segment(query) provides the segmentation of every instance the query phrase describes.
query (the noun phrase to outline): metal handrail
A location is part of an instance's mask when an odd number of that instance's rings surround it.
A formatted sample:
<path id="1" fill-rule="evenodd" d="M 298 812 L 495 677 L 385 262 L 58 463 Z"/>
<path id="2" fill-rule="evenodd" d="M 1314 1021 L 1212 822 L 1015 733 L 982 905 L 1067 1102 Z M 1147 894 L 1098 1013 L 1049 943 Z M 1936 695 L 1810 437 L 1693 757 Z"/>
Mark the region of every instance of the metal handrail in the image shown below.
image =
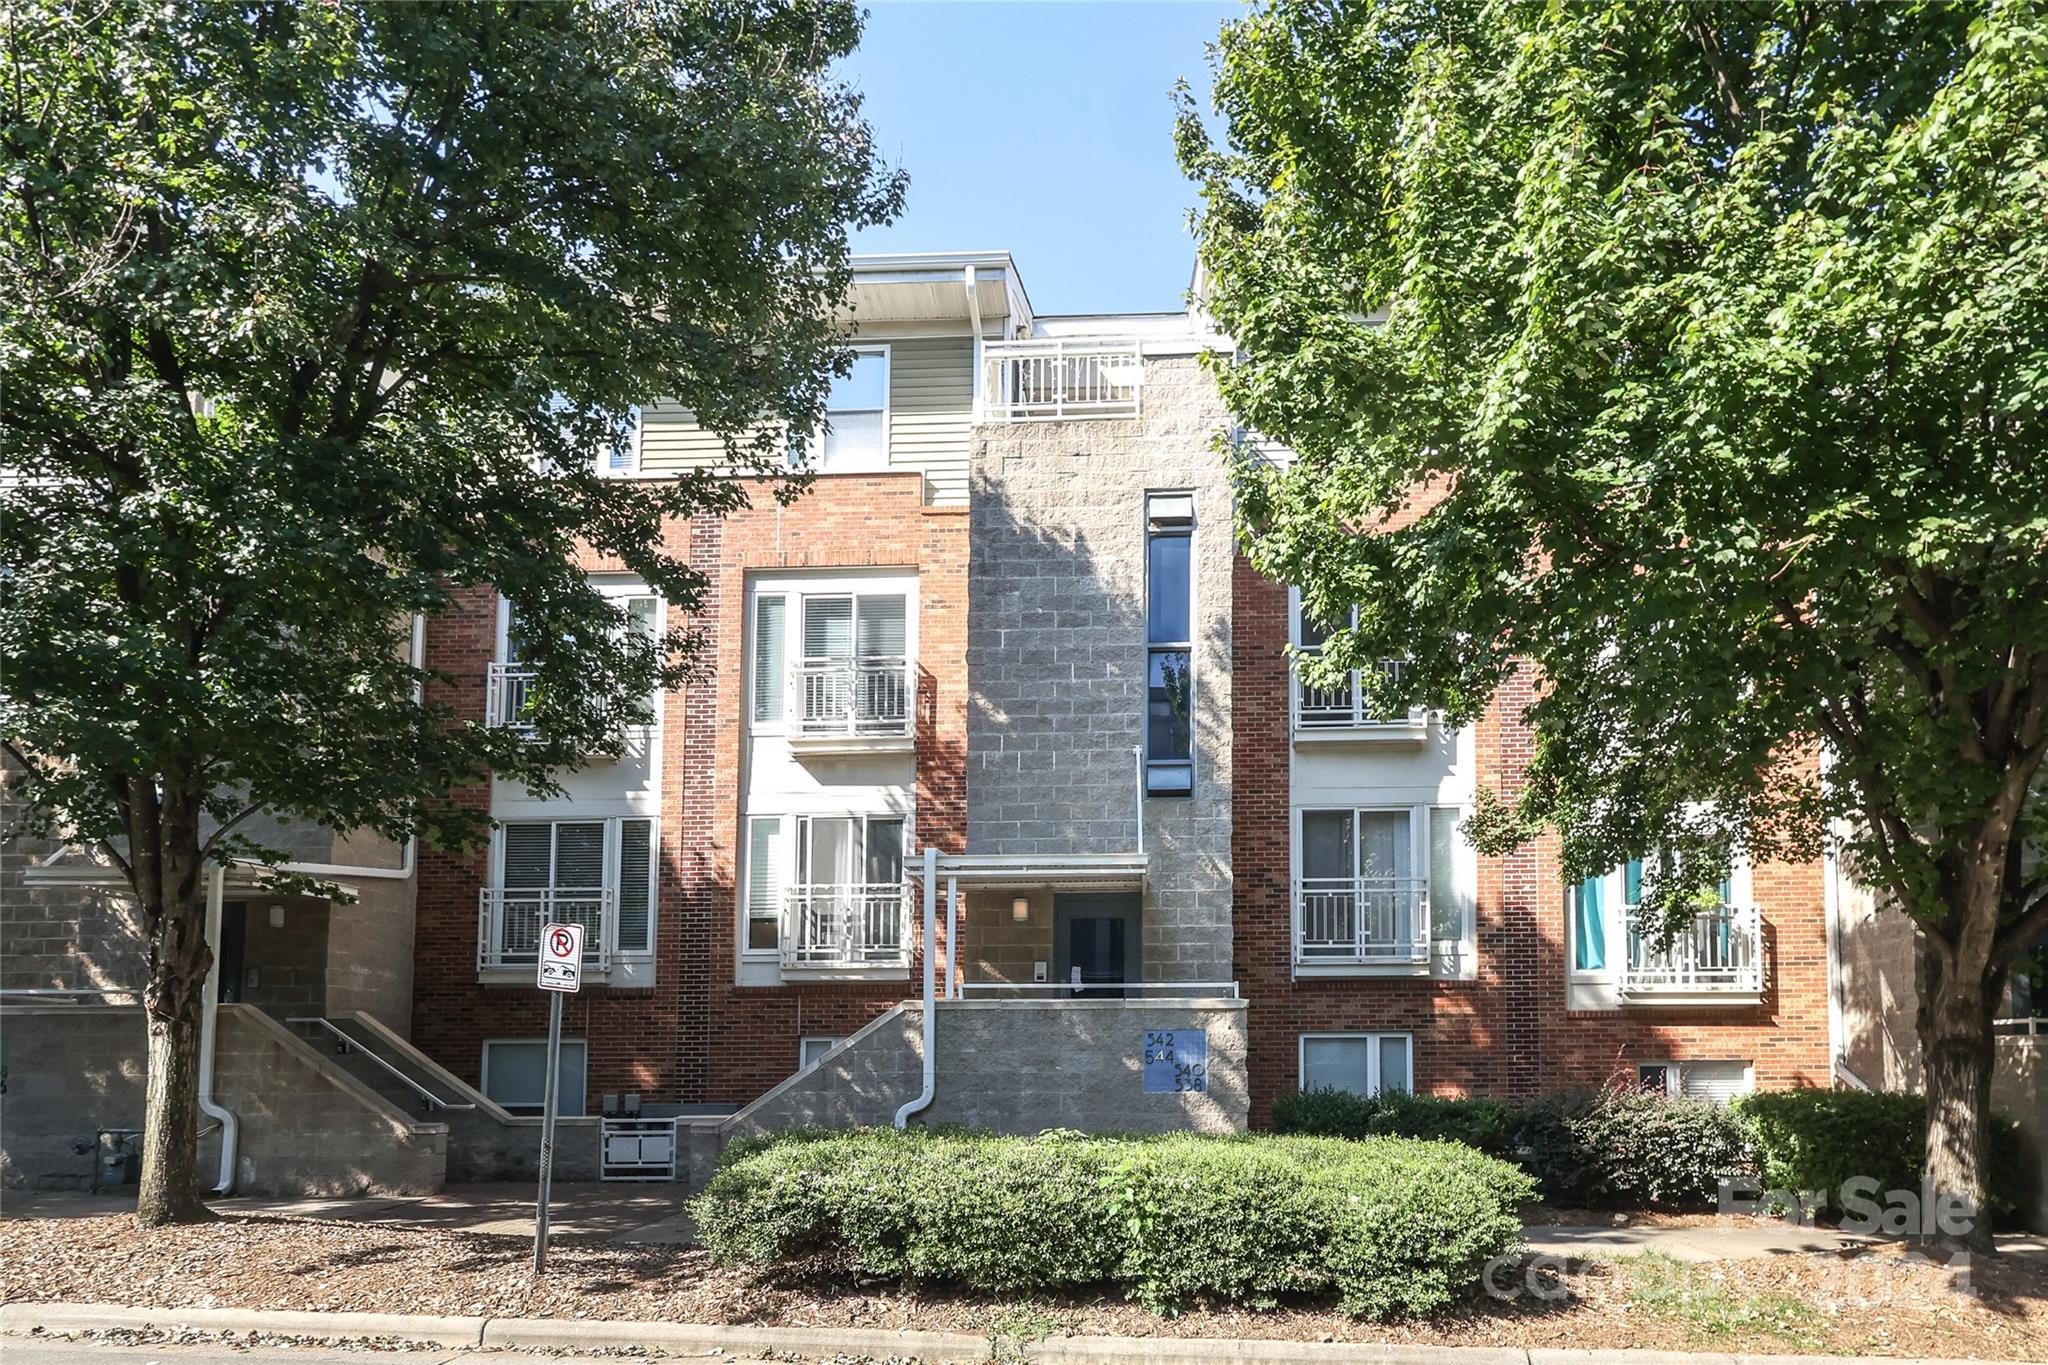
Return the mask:
<path id="1" fill-rule="evenodd" d="M 1293 890 L 1295 961 L 1300 964 L 1353 965 L 1426 965 L 1431 953 L 1429 886 L 1427 877 L 1303 877 L 1295 879 Z"/>
<path id="2" fill-rule="evenodd" d="M 991 370 L 985 388 L 988 419 L 1000 422 L 1136 417 L 1140 414 L 1143 383 L 1142 348 L 1136 339 L 1081 339 L 1051 338 L 985 343 L 982 353 Z"/>
<path id="3" fill-rule="evenodd" d="M 1155 991 L 1182 991 L 1236 999 L 1240 993 L 1235 980 L 1220 982 L 1142 981 L 1128 982 L 1098 982 L 1075 985 L 1070 982 L 963 982 L 958 984 L 961 992 L 984 992 L 1015 991 L 1036 994 L 1099 992 L 1106 995 L 1112 993 L 1129 998 L 1133 993 L 1142 994 Z"/>
<path id="4" fill-rule="evenodd" d="M 2030 1037 L 2048 1035 L 2048 1019 L 2038 1016 L 1993 1019 L 1993 1028 L 2013 1028 L 2021 1030 L 2020 1034 L 2008 1036 L 2026 1036 Z"/>
<path id="5" fill-rule="evenodd" d="M 445 1101 L 425 1088 L 394 1065 L 324 1017 L 293 1017 L 286 1020 L 292 1024 L 318 1024 L 342 1042 L 345 1051 L 359 1052 L 414 1092 L 432 1108 L 456 1111 L 472 1111 L 477 1107 L 472 1103 L 457 1103 Z"/>
<path id="6" fill-rule="evenodd" d="M 1626 942 L 1619 966 L 1618 988 L 1624 992 L 1757 992 L 1761 990 L 1762 949 L 1759 917 L 1754 909 L 1722 906 L 1700 912 L 1662 947 L 1654 946 L 1654 934 L 1631 913 L 1625 920 Z"/>

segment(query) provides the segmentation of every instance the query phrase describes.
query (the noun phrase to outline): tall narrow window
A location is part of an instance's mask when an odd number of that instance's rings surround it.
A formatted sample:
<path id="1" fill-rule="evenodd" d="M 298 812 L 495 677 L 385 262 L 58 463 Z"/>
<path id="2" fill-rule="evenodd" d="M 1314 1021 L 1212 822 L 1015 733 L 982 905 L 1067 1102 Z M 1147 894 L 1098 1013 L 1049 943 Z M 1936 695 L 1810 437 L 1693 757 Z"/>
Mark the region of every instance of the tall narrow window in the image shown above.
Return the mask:
<path id="1" fill-rule="evenodd" d="M 747 900 L 746 949 L 760 951 L 773 951 L 780 945 L 780 928 L 783 916 L 784 875 L 787 859 L 783 820 L 779 817 L 751 818 L 748 823 Z"/>
<path id="2" fill-rule="evenodd" d="M 787 681 L 786 641 L 786 598 L 781 595 L 765 595 L 756 598 L 753 628 L 753 719 L 758 724 L 779 724 L 784 718 L 784 694 Z"/>
<path id="3" fill-rule="evenodd" d="M 625 819 L 620 822 L 620 863 L 618 883 L 617 948 L 624 953 L 649 952 L 652 947 L 652 915 L 654 879 L 652 821 L 647 819 Z"/>
<path id="4" fill-rule="evenodd" d="M 1147 574 L 1146 578 L 1147 666 L 1145 749 L 1147 795 L 1185 796 L 1192 793 L 1192 721 L 1194 694 L 1192 670 L 1192 534 L 1194 526 L 1194 499 L 1192 494 L 1149 494 L 1147 501 Z"/>
<path id="5" fill-rule="evenodd" d="M 1460 857 L 1458 828 L 1462 812 L 1453 807 L 1434 807 L 1428 813 L 1429 898 L 1432 939 L 1439 944 L 1452 945 L 1463 939 L 1469 906 L 1467 891 L 1459 870 Z"/>

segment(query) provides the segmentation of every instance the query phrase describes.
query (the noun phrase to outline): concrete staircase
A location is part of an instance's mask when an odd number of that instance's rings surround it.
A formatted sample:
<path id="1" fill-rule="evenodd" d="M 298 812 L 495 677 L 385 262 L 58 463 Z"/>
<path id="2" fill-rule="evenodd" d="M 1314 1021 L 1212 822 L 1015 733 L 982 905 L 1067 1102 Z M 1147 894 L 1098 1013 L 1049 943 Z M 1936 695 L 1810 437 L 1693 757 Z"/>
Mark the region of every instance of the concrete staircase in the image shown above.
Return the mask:
<path id="1" fill-rule="evenodd" d="M 541 1120 L 536 1116 L 513 1115 L 450 1072 L 366 1012 L 355 1012 L 324 1017 L 291 1019 L 290 1025 L 309 1046 L 325 1052 L 338 1066 L 386 1099 L 393 1107 L 448 1126 L 447 1180 L 453 1184 L 537 1179 Z M 601 1173 L 601 1120 L 593 1115 L 558 1118 L 553 1179 L 564 1182 L 598 1180 Z"/>

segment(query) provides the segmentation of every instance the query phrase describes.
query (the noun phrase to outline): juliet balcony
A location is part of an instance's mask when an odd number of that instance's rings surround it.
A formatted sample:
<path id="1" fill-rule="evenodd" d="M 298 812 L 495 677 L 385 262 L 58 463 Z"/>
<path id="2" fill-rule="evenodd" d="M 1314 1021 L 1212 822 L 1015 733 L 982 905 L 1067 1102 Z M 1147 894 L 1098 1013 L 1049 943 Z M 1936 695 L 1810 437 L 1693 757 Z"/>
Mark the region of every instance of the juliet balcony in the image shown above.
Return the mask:
<path id="1" fill-rule="evenodd" d="M 1294 736 L 1296 743 L 1419 744 L 1427 739 L 1428 712 L 1416 707 L 1392 719 L 1377 718 L 1366 705 L 1360 671 L 1354 670 L 1335 687 L 1318 687 L 1306 683 L 1297 672 L 1294 677 Z M 1378 665 L 1383 673 L 1399 678 L 1402 663 L 1389 659 Z"/>
<path id="2" fill-rule="evenodd" d="M 910 939 L 906 887 L 901 882 L 798 885 L 787 889 L 782 957 L 785 971 L 853 972 L 899 974 L 908 967 Z"/>
<path id="3" fill-rule="evenodd" d="M 578 923 L 584 925 L 584 964 L 590 972 L 608 972 L 617 939 L 617 902 L 612 888 L 515 888 L 487 887 L 480 889 L 477 943 L 479 971 L 486 972 L 536 969 L 542 926 L 552 923 Z"/>
<path id="4" fill-rule="evenodd" d="M 791 692 L 797 703 L 790 738 L 791 746 L 811 753 L 907 750 L 914 746 L 914 684 L 910 662 L 903 657 L 806 658 L 791 671 Z"/>
<path id="5" fill-rule="evenodd" d="M 982 350 L 988 371 L 985 384 L 985 420 L 997 423 L 1136 418 L 1141 412 L 1143 381 L 1142 349 L 1136 340 L 1046 338 L 1031 340 L 987 343 Z"/>
<path id="6" fill-rule="evenodd" d="M 1754 1002 L 1762 997 L 1764 956 L 1760 918 L 1755 908 L 1722 906 L 1700 911 L 1667 942 L 1660 945 L 1656 931 L 1631 916 L 1626 923 L 1625 950 L 1618 968 L 1617 988 L 1622 998 L 1641 1003 L 1703 1002 L 1728 1004 Z"/>
<path id="7" fill-rule="evenodd" d="M 1431 960 L 1428 878 L 1404 877 L 1298 878 L 1293 889 L 1295 965 L 1300 972 L 1376 969 L 1391 975 L 1428 974 Z"/>

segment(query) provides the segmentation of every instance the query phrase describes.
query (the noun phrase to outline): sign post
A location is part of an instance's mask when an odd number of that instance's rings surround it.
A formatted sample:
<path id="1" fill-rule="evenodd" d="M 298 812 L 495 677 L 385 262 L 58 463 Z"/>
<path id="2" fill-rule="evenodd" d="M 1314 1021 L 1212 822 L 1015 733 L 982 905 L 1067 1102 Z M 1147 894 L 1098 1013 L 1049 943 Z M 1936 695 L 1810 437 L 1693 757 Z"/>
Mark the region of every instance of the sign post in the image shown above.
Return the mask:
<path id="1" fill-rule="evenodd" d="M 534 1265 L 535 1276 L 545 1274 L 555 1127 L 559 1101 L 559 1066 L 564 995 L 579 992 L 584 925 L 573 923 L 547 923 L 541 931 L 537 986 L 550 994 L 550 1011 L 545 1067 L 543 1120 L 539 1150 Z"/>

